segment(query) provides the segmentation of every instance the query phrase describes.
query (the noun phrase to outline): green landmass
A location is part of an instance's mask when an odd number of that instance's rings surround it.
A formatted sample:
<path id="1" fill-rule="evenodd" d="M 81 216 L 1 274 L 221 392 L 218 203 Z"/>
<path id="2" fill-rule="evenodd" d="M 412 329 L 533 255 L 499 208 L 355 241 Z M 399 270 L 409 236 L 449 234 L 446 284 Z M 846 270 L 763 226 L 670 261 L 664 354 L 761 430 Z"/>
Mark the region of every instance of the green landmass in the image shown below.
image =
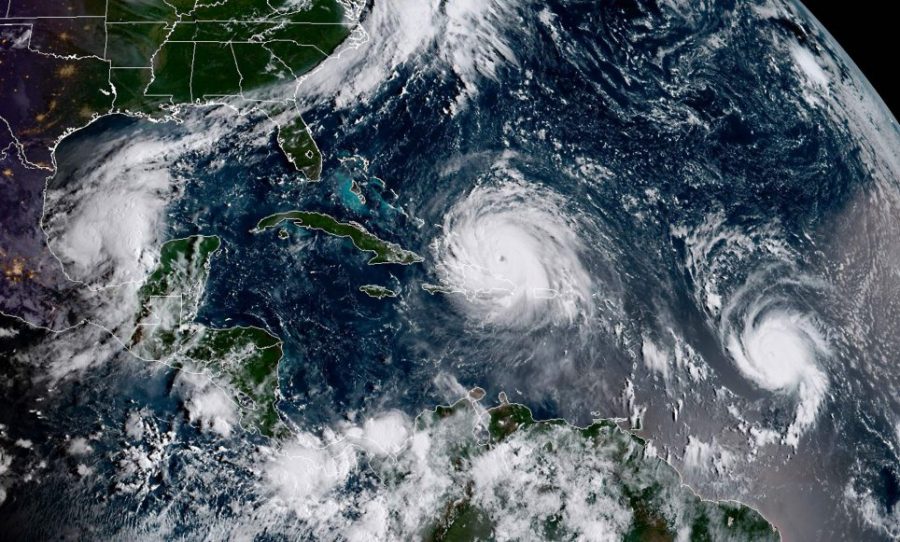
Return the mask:
<path id="1" fill-rule="evenodd" d="M 423 261 L 422 257 L 413 252 L 403 249 L 397 245 L 383 240 L 372 234 L 358 224 L 341 222 L 327 214 L 302 211 L 290 211 L 271 215 L 260 219 L 252 233 L 259 233 L 269 229 L 275 228 L 284 222 L 288 222 L 302 228 L 323 232 L 338 237 L 349 238 L 358 250 L 375 254 L 368 262 L 370 265 L 379 264 L 396 264 L 407 265 Z"/>
<path id="2" fill-rule="evenodd" d="M 129 344 L 131 351 L 143 358 L 163 361 L 175 367 L 207 371 L 217 384 L 231 390 L 240 407 L 242 423 L 247 429 L 254 429 L 267 436 L 279 436 L 286 430 L 279 417 L 276 407 L 278 392 L 277 367 L 282 357 L 281 340 L 263 329 L 252 327 L 211 328 L 194 322 L 209 273 L 211 256 L 220 248 L 220 239 L 214 236 L 193 236 L 167 242 L 162 247 L 159 263 L 139 291 L 140 308 Z"/>
<path id="3" fill-rule="evenodd" d="M 497 526 L 503 520 L 494 506 L 484 509 L 475 493 L 480 481 L 470 469 L 489 454 L 500 452 L 528 459 L 510 472 L 510 483 L 517 476 L 534 481 L 554 507 L 560 503 L 551 496 L 574 489 L 558 485 L 555 465 L 561 461 L 577 461 L 587 465 L 600 465 L 592 469 L 605 483 L 601 486 L 585 482 L 583 499 L 589 504 L 618 498 L 616 505 L 630 511 L 630 524 L 622 535 L 625 541 L 707 541 L 720 540 L 743 541 L 774 541 L 780 538 L 774 527 L 752 508 L 730 501 L 717 502 L 702 500 L 681 483 L 680 476 L 671 465 L 648 453 L 644 441 L 607 420 L 600 420 L 585 428 L 578 428 L 560 420 L 536 421 L 526 406 L 506 403 L 485 410 L 468 398 L 450 406 L 440 407 L 419 417 L 416 430 L 430 434 L 432 439 L 441 442 L 452 451 L 445 460 L 455 472 L 456 491 L 449 494 L 445 505 L 432 523 L 423 529 L 422 539 L 432 541 L 494 540 Z M 548 511 L 546 515 L 535 514 L 530 528 L 543 540 L 574 540 L 579 535 L 565 522 L 565 509 L 559 512 Z M 516 504 L 516 495 L 509 495 L 510 501 L 500 505 L 512 513 L 528 507 L 529 503 Z M 484 429 L 483 437 L 479 437 L 479 427 Z"/>
<path id="4" fill-rule="evenodd" d="M 177 289 L 184 297 L 186 288 L 193 286 L 202 286 L 205 282 L 208 272 L 208 267 L 211 255 L 221 247 L 221 240 L 216 236 L 195 236 L 173 240 L 164 244 L 161 249 L 159 262 L 156 269 L 151 273 L 140 290 L 140 296 L 144 299 L 154 296 L 167 295 Z M 199 292 L 189 297 L 199 298 Z"/>
<path id="5" fill-rule="evenodd" d="M 55 11 L 50 5 L 35 11 L 17 9 L 0 18 L 3 28 L 30 33 L 22 46 L 0 52 L 0 94 L 30 105 L 21 115 L 0 109 L 0 116 L 6 120 L 30 162 L 52 169 L 51 149 L 62 136 L 96 116 L 113 112 L 171 119 L 172 108 L 186 104 L 227 103 L 243 111 L 257 110 L 266 114 L 277 126 L 278 141 L 289 161 L 311 179 L 319 179 L 322 157 L 296 106 L 292 88 L 272 91 L 278 85 L 294 83 L 324 60 L 350 35 L 351 25 L 339 0 L 311 0 L 307 4 L 289 0 L 108 0 L 98 15 L 94 0 L 75 0 Z"/>
<path id="6" fill-rule="evenodd" d="M 262 109 L 267 111 L 272 119 L 288 118 L 280 122 L 276 120 L 277 127 L 277 138 L 279 145 L 288 159 L 296 169 L 303 172 L 309 179 L 318 180 L 321 175 L 321 165 L 322 161 L 321 154 L 307 126 L 297 110 L 293 115 L 284 115 L 283 107 L 296 107 L 293 103 L 288 106 L 275 106 L 268 104 Z"/>
<path id="7" fill-rule="evenodd" d="M 368 285 L 360 286 L 359 290 L 370 297 L 377 299 L 392 298 L 397 297 L 398 293 L 395 291 L 380 285 Z"/>

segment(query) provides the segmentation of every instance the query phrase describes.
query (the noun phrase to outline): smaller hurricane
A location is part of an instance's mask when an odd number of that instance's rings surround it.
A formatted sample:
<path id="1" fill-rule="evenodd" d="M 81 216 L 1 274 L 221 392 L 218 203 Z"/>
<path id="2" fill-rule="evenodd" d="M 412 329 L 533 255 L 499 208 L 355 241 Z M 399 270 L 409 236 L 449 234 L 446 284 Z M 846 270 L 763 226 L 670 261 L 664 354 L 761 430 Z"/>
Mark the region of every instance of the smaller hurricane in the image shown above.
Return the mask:
<path id="1" fill-rule="evenodd" d="M 571 324 L 591 314 L 591 279 L 582 262 L 583 246 L 577 234 L 576 222 L 566 215 L 562 198 L 520 182 L 508 182 L 497 185 L 477 187 L 451 209 L 443 223 L 444 235 L 433 244 L 437 271 L 443 289 L 462 295 L 457 298 L 460 309 L 470 317 L 484 323 L 514 328 L 526 328 Z"/>
<path id="2" fill-rule="evenodd" d="M 820 365 L 820 360 L 830 355 L 830 347 L 814 317 L 800 310 L 786 298 L 774 294 L 752 279 L 723 312 L 722 333 L 723 340 L 737 367 L 743 375 L 762 389 L 794 396 L 798 402 L 794 420 L 787 429 L 783 438 L 784 444 L 796 446 L 802 433 L 813 425 L 829 387 L 827 375 Z"/>

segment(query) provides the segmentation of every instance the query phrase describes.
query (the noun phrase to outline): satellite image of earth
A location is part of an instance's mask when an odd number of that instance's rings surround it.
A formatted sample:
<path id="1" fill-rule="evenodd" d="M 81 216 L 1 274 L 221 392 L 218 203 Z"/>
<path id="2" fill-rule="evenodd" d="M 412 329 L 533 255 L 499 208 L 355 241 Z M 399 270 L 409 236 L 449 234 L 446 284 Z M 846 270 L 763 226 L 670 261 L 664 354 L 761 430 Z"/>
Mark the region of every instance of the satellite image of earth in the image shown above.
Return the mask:
<path id="1" fill-rule="evenodd" d="M 508 540 L 893 540 L 900 532 L 900 126 L 851 59 L 797 0 L 0 0 L 0 540 L 425 540 L 429 541 Z"/>

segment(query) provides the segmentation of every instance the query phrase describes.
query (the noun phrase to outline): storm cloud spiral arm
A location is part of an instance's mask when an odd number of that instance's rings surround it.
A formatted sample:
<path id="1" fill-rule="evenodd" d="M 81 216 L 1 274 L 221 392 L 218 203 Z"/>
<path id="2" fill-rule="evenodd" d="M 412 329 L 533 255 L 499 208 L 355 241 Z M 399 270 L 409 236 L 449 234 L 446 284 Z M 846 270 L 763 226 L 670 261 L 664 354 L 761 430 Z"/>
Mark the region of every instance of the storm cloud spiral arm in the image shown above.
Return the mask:
<path id="1" fill-rule="evenodd" d="M 492 186 L 478 186 L 453 206 L 444 219 L 442 236 L 432 245 L 442 286 L 462 296 L 454 301 L 459 309 L 476 321 L 510 327 L 525 328 L 554 324 L 571 324 L 590 316 L 592 303 L 592 280 L 581 261 L 583 246 L 576 232 L 577 225 L 566 217 L 561 197 L 519 182 L 507 182 Z"/>
<path id="2" fill-rule="evenodd" d="M 770 392 L 784 394 L 793 397 L 797 404 L 793 421 L 784 432 L 783 439 L 786 444 L 796 446 L 802 433 L 815 423 L 829 387 L 828 378 L 823 366 L 831 355 L 831 348 L 820 325 L 814 315 L 800 307 L 789 297 L 779 294 L 777 281 L 771 275 L 763 274 L 753 277 L 745 287 L 740 290 L 723 310 L 721 331 L 723 343 L 742 375 L 759 387 Z M 771 281 L 764 285 L 763 280 Z"/>

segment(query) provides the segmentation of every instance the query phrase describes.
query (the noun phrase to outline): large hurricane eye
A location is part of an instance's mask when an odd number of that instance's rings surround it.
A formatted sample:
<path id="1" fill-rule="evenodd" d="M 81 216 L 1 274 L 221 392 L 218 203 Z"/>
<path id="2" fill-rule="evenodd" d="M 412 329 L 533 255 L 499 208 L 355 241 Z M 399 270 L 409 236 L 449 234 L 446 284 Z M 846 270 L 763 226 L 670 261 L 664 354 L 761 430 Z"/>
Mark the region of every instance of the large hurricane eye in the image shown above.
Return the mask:
<path id="1" fill-rule="evenodd" d="M 443 236 L 434 243 L 437 272 L 445 288 L 462 295 L 458 300 L 459 309 L 470 317 L 481 322 L 510 327 L 534 327 L 546 325 L 571 323 L 590 313 L 591 280 L 581 261 L 582 246 L 572 221 L 564 212 L 559 198 L 523 184 L 508 183 L 496 186 L 476 188 L 454 206 L 445 218 Z"/>

